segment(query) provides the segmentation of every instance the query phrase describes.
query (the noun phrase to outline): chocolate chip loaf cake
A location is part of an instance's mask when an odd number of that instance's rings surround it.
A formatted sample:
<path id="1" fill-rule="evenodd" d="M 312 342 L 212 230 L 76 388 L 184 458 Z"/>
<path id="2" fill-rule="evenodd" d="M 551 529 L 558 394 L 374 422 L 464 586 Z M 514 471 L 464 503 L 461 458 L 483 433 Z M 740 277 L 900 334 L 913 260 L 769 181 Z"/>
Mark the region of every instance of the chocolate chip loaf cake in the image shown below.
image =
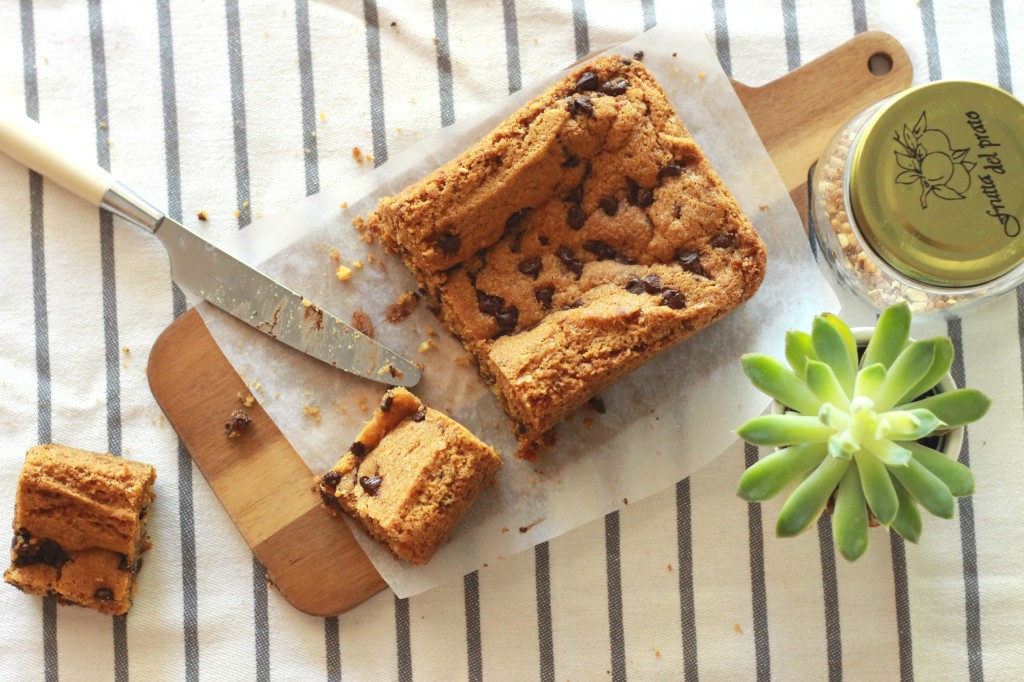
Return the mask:
<path id="1" fill-rule="evenodd" d="M 56 596 L 61 603 L 82 605 L 110 614 L 121 615 L 130 609 L 142 553 L 149 548 L 145 530 L 149 506 L 154 498 L 155 469 L 151 465 L 58 445 L 39 445 L 29 450 L 20 476 L 16 499 L 11 566 L 3 575 L 7 582 L 30 594 Z"/>
<path id="2" fill-rule="evenodd" d="M 532 100 L 466 152 L 392 198 L 384 198 L 369 222 L 389 250 L 398 253 L 434 301 L 441 320 L 464 344 L 511 419 L 525 456 L 558 421 L 611 383 L 669 347 L 717 321 L 753 296 L 766 271 L 766 248 L 648 70 L 636 60 L 604 56 L 585 65 Z"/>
<path id="3" fill-rule="evenodd" d="M 320 495 L 329 506 L 338 506 L 359 521 L 372 535 L 386 544 L 396 556 L 416 564 L 426 564 L 501 464 L 500 456 L 461 425 L 445 415 L 425 406 L 412 394 L 403 388 L 394 388 L 388 392 L 349 450 L 331 470 L 316 480 Z"/>

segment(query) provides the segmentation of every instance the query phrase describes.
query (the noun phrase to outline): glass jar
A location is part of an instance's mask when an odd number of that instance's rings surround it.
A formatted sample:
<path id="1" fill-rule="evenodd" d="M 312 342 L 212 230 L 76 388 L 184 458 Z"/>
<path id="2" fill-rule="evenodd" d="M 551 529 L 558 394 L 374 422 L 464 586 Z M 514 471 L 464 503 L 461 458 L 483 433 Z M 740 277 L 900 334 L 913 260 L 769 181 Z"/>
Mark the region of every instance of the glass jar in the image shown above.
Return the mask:
<path id="1" fill-rule="evenodd" d="M 1024 282 L 1024 238 L 1021 234 L 1021 221 L 1024 217 L 1024 104 L 998 88 L 974 82 L 940 81 L 909 89 L 875 104 L 855 116 L 835 134 L 816 165 L 811 179 L 810 220 L 817 258 L 831 278 L 879 310 L 906 299 L 915 315 L 939 314 L 997 296 Z"/>

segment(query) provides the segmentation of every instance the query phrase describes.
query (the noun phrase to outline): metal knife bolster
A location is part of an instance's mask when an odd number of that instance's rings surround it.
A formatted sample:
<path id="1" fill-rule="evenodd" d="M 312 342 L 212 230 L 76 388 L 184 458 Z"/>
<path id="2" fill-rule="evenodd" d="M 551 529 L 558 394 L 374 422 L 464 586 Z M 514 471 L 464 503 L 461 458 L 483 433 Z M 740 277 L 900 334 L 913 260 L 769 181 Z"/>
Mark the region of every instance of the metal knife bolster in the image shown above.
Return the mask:
<path id="1" fill-rule="evenodd" d="M 121 182 L 115 181 L 103 196 L 101 203 L 101 208 L 121 217 L 138 226 L 150 232 L 155 232 L 160 221 L 166 214 L 152 205 Z"/>

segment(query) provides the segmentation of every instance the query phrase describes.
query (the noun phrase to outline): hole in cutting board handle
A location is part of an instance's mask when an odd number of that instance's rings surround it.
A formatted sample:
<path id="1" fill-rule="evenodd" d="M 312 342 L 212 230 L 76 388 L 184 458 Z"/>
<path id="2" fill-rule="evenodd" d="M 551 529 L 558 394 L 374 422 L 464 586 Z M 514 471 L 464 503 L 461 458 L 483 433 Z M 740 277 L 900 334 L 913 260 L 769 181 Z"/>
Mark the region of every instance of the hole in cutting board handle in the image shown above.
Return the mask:
<path id="1" fill-rule="evenodd" d="M 888 53 L 878 52 L 870 56 L 867 62 L 868 70 L 876 77 L 880 78 L 889 74 L 893 67 L 893 59 Z"/>

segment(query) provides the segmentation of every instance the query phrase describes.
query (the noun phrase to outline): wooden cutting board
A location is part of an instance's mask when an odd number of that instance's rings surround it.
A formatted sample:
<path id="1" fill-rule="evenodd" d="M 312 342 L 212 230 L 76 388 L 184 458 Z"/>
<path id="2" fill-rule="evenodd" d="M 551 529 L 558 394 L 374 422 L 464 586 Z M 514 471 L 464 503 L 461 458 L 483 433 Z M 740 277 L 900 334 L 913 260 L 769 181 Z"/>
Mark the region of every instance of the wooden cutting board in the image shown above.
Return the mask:
<path id="1" fill-rule="evenodd" d="M 312 490 L 314 476 L 258 403 L 247 409 L 253 423 L 242 438 L 226 439 L 223 424 L 230 413 L 239 407 L 237 395 L 250 392 L 214 341 L 198 312 L 193 309 L 171 324 L 155 342 L 149 360 L 148 377 L 155 398 L 252 551 L 267 569 L 268 577 L 290 603 L 303 612 L 318 616 L 334 615 L 351 609 L 386 587 L 344 521 L 327 514 Z M 800 214 L 806 216 L 808 171 L 836 130 L 858 110 L 911 84 L 912 67 L 907 53 L 892 36 L 870 31 L 776 81 L 760 87 L 733 84 L 780 173 Z M 892 63 L 886 75 L 874 75 L 868 65 L 873 56 L 875 63 Z"/>

